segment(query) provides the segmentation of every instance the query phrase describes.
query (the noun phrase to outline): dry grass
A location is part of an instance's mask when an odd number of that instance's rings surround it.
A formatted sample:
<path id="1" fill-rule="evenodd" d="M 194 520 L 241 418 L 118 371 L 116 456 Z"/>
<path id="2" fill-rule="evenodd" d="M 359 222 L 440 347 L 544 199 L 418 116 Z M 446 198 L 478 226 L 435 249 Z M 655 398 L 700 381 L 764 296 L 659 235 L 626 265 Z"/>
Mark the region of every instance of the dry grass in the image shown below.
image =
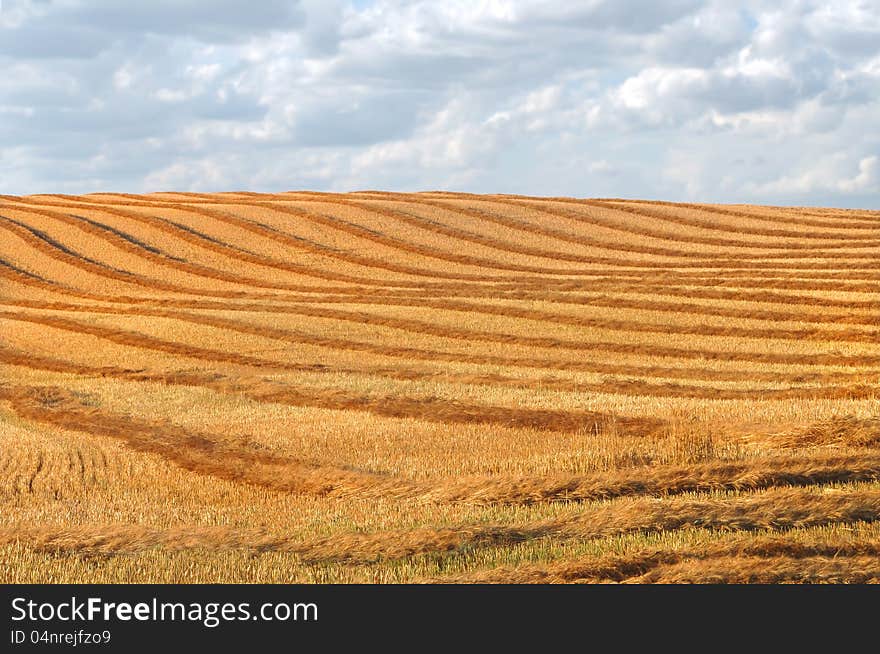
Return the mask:
<path id="1" fill-rule="evenodd" d="M 880 264 L 880 218 L 876 212 L 436 193 L 402 194 L 371 192 L 343 195 L 300 192 L 279 194 L 185 194 L 1 197 L 0 216 L 0 582 L 406 582 L 862 583 L 880 580 Z"/>

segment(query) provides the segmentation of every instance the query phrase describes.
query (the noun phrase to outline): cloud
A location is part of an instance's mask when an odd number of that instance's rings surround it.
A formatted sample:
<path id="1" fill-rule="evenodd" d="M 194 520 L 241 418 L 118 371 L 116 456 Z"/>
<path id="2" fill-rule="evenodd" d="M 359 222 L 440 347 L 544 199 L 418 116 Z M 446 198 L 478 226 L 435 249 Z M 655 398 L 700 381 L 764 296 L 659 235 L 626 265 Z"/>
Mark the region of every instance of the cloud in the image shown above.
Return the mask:
<path id="1" fill-rule="evenodd" d="M 70 24 L 86 23 L 96 29 L 117 34 L 147 34 L 189 37 L 208 42 L 240 41 L 261 33 L 296 29 L 304 22 L 304 15 L 299 2 L 287 0 L 210 0 L 152 0 L 148 2 L 121 3 L 115 0 L 83 0 L 75 2 L 63 2 L 57 11 L 47 15 L 60 21 Z"/>
<path id="2" fill-rule="evenodd" d="M 807 195 L 820 191 L 830 192 L 854 193 L 880 189 L 880 159 L 875 155 L 862 158 L 857 163 L 857 172 L 850 177 L 845 169 L 851 168 L 844 153 L 838 153 L 811 165 L 798 174 L 791 176 L 785 176 L 767 183 L 754 185 L 753 190 L 760 193 Z"/>
<path id="3" fill-rule="evenodd" d="M 114 0 L 5 0 L 0 18 L 0 172 L 6 193 L 46 192 L 254 189 L 448 188 L 472 191 L 869 206 L 880 206 L 880 133 L 869 128 L 880 114 L 880 13 L 863 1 L 682 0 L 655 4 L 633 0 L 414 1 L 280 0 L 158 0 L 148 3 L 121 3 Z"/>

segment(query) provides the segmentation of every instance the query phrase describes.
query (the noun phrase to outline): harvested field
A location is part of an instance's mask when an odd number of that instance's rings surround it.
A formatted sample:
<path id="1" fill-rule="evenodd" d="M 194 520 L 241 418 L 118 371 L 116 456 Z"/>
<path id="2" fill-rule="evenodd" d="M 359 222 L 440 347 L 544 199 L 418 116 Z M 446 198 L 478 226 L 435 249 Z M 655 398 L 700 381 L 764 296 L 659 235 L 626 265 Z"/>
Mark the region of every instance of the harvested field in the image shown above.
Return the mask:
<path id="1" fill-rule="evenodd" d="M 366 191 L 355 193 L 190 193 L 0 196 L 0 582 L 8 582 L 799 583 L 865 583 L 880 576 L 880 212 L 433 192 L 413 194 Z"/>

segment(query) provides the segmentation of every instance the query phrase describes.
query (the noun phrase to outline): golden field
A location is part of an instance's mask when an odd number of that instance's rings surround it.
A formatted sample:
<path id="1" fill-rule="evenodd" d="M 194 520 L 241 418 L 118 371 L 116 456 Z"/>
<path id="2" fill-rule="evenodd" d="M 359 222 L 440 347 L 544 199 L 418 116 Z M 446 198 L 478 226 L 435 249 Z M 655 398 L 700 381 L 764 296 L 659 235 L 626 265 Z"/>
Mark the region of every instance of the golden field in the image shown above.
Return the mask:
<path id="1" fill-rule="evenodd" d="M 186 193 L 0 196 L 0 582 L 872 582 L 880 574 L 880 212 L 444 193 Z"/>

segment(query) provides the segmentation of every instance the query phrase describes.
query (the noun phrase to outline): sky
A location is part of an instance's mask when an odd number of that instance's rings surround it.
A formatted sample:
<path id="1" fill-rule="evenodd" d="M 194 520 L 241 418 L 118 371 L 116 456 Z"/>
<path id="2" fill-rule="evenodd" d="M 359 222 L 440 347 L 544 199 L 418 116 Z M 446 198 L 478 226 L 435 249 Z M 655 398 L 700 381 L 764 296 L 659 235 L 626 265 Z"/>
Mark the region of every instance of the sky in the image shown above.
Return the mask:
<path id="1" fill-rule="evenodd" d="M 0 19 L 0 194 L 168 191 L 429 190 L 850 207 L 880 209 L 880 0 L 833 1 L 635 0 L 354 0 L 2 0 Z"/>

